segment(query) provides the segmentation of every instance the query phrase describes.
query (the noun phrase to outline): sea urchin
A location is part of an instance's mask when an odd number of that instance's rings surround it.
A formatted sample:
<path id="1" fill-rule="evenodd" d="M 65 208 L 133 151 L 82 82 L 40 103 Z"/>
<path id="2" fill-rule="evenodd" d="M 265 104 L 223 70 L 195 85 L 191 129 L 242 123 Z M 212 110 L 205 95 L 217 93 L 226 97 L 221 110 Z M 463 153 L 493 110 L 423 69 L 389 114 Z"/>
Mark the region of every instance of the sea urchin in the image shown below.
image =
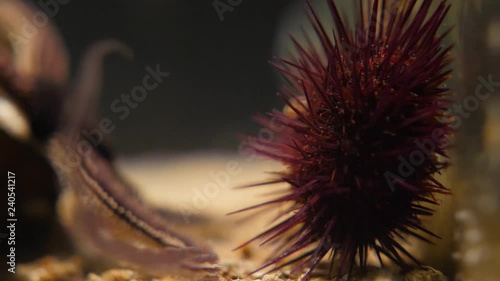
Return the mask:
<path id="1" fill-rule="evenodd" d="M 327 29 L 309 3 L 309 18 L 319 43 L 315 45 L 310 38 L 303 44 L 292 38 L 298 57 L 294 60 L 280 59 L 276 66 L 289 81 L 279 95 L 287 105 L 287 110 L 270 112 L 267 117 L 260 117 L 259 122 L 274 134 L 274 139 L 260 139 L 247 146 L 249 150 L 266 157 L 281 161 L 287 168 L 274 179 L 261 185 L 283 182 L 290 186 L 288 193 L 275 199 L 243 210 L 278 204 L 291 204 L 278 219 L 276 224 L 250 241 L 259 240 L 277 245 L 276 254 L 258 270 L 274 265 L 272 271 L 293 263 L 298 265 L 295 269 L 309 268 L 303 278 L 307 279 L 321 260 L 330 252 L 331 262 L 338 261 L 338 275 L 346 275 L 357 260 L 362 268 L 366 267 L 368 251 L 376 253 L 382 265 L 381 256 L 385 256 L 401 267 L 407 267 L 409 260 L 420 264 L 399 242 L 407 235 L 429 242 L 428 236 L 436 236 L 422 225 L 421 216 L 431 216 L 434 212 L 428 204 L 438 204 L 434 195 L 448 193 L 448 189 L 435 179 L 434 175 L 447 166 L 445 151 L 451 131 L 445 111 L 450 102 L 447 97 L 450 92 L 443 84 L 449 78 L 450 46 L 445 46 L 443 41 L 449 31 L 441 32 L 441 27 L 450 5 L 444 0 L 434 5 L 432 0 L 391 1 L 387 0 L 359 1 L 359 17 L 354 29 L 350 30 L 341 16 L 333 0 L 328 0 L 334 27 L 331 31 Z"/>

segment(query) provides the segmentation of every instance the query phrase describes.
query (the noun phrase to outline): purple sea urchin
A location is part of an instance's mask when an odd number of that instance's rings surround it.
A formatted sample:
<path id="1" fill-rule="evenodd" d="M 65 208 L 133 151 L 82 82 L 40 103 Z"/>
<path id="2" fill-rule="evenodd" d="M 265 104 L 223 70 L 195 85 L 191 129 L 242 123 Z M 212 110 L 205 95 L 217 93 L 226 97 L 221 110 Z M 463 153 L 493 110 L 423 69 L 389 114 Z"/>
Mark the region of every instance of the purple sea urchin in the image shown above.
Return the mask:
<path id="1" fill-rule="evenodd" d="M 438 204 L 434 195 L 448 193 L 448 189 L 435 179 L 434 174 L 447 167 L 445 151 L 451 129 L 445 121 L 449 90 L 443 84 L 449 77 L 449 52 L 453 46 L 444 46 L 443 41 L 449 31 L 439 32 L 450 5 L 444 0 L 432 9 L 432 0 L 423 0 L 419 6 L 416 0 L 401 1 L 373 0 L 369 8 L 364 1 L 360 1 L 360 17 L 353 31 L 348 29 L 333 0 L 328 0 L 335 27 L 330 31 L 324 26 L 310 5 L 310 20 L 320 44 L 316 46 L 309 40 L 304 46 L 292 38 L 299 57 L 292 61 L 281 59 L 277 67 L 290 82 L 279 95 L 289 108 L 283 112 L 275 112 L 258 119 L 263 126 L 274 131 L 274 140 L 261 139 L 248 146 L 249 151 L 283 162 L 288 169 L 277 174 L 277 178 L 262 184 L 289 183 L 289 193 L 270 201 L 243 210 L 247 210 L 273 204 L 292 203 L 282 214 L 279 222 L 249 242 L 259 239 L 277 244 L 276 254 L 258 270 L 274 265 L 274 270 L 293 263 L 299 263 L 295 270 L 310 267 L 303 279 L 308 278 L 319 262 L 330 252 L 332 264 L 338 257 L 339 275 L 348 274 L 357 260 L 362 268 L 366 267 L 368 250 L 374 250 L 382 264 L 381 255 L 385 256 L 402 267 L 408 266 L 407 259 L 419 263 L 397 240 L 407 235 L 429 242 L 427 236 L 436 236 L 422 225 L 419 216 L 431 216 L 434 211 L 424 204 Z"/>

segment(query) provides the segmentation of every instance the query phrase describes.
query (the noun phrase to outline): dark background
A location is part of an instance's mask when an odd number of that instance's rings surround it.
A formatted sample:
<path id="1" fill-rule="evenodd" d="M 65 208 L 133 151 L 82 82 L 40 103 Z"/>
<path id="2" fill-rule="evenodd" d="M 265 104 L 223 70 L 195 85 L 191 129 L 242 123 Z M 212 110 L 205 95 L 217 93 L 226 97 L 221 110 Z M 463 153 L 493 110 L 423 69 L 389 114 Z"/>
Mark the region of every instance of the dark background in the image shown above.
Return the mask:
<path id="1" fill-rule="evenodd" d="M 270 110 L 274 107 L 282 108 L 282 104 L 275 94 L 279 85 L 275 71 L 268 61 L 275 55 L 273 48 L 275 34 L 282 12 L 291 1 L 283 0 L 263 1 L 245 0 L 232 11 L 224 13 L 224 22 L 220 20 L 211 0 L 197 1 L 174 0 L 162 1 L 155 0 L 139 1 L 126 0 L 88 1 L 73 0 L 62 6 L 53 19 L 67 44 L 72 61 L 73 72 L 86 49 L 98 40 L 113 38 L 123 42 L 134 50 L 135 56 L 134 61 L 128 61 L 118 55 L 110 55 L 105 59 L 104 78 L 101 102 L 102 115 L 112 119 L 116 127 L 112 137 L 112 143 L 118 154 L 139 153 L 147 151 L 180 152 L 191 150 L 224 149 L 236 151 L 238 144 L 238 133 L 253 132 L 258 128 L 251 117 L 257 113 Z M 162 71 L 170 72 L 170 76 L 130 113 L 129 117 L 122 121 L 110 109 L 111 103 L 123 93 L 129 94 L 133 87 L 142 83 L 146 65 L 154 66 L 159 63 Z"/>

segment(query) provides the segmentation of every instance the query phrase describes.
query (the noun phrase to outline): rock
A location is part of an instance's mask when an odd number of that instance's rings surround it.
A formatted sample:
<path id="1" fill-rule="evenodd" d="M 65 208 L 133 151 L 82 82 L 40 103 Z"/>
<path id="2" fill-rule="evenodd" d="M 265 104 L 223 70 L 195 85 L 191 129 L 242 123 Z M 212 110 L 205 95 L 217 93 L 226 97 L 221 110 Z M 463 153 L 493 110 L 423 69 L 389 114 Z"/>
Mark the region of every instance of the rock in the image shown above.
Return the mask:
<path id="1" fill-rule="evenodd" d="M 405 277 L 404 281 L 447 281 L 447 278 L 441 272 L 429 267 L 430 268 L 423 269 L 419 269 L 408 272 L 405 276 Z"/>
<path id="2" fill-rule="evenodd" d="M 18 281 L 58 281 L 63 280 L 67 281 L 80 280 L 83 274 L 82 269 L 82 262 L 80 258 L 73 257 L 73 258 L 65 260 L 60 260 L 50 256 L 38 260 L 32 263 L 19 265 L 15 276 Z"/>

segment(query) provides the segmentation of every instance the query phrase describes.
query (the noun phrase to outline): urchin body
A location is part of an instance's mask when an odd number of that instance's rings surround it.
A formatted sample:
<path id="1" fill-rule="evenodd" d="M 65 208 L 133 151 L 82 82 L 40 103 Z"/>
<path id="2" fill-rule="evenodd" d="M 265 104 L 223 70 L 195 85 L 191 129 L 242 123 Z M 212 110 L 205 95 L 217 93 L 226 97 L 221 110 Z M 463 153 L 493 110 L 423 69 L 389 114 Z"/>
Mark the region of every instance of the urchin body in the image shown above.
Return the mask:
<path id="1" fill-rule="evenodd" d="M 368 249 L 374 250 L 379 256 L 383 255 L 404 267 L 405 257 L 417 261 L 397 240 L 407 234 L 427 241 L 426 235 L 436 236 L 422 226 L 419 216 L 431 216 L 434 211 L 422 204 L 437 204 L 434 195 L 449 191 L 433 177 L 437 173 L 448 164 L 442 161 L 451 129 L 445 121 L 449 90 L 443 84 L 449 77 L 450 47 L 443 46 L 444 33 L 439 32 L 449 7 L 446 1 L 442 1 L 431 11 L 432 0 L 424 0 L 419 7 L 415 1 L 372 1 L 370 6 L 361 5 L 361 17 L 351 32 L 343 21 L 333 0 L 329 0 L 334 26 L 333 31 L 323 25 L 311 7 L 310 20 L 320 44 L 319 48 L 313 42 L 302 45 L 292 38 L 297 50 L 297 58 L 291 61 L 283 60 L 277 66 L 290 83 L 279 93 L 289 108 L 282 113 L 272 113 L 266 118 L 259 118 L 262 125 L 276 131 L 276 138 L 271 142 L 264 140 L 255 143 L 248 148 L 261 155 L 283 162 L 287 167 L 273 182 L 287 182 L 291 187 L 286 195 L 254 207 L 291 202 L 292 206 L 283 213 L 280 221 L 255 239 L 278 243 L 279 254 L 271 258 L 262 268 L 275 264 L 283 265 L 298 262 L 297 270 L 309 266 L 305 279 L 328 252 L 338 258 L 340 275 L 347 273 L 357 259 L 362 267 L 366 266 Z M 411 169 L 401 170 L 403 161 L 414 163 Z M 276 123 L 283 124 L 277 131 Z"/>

